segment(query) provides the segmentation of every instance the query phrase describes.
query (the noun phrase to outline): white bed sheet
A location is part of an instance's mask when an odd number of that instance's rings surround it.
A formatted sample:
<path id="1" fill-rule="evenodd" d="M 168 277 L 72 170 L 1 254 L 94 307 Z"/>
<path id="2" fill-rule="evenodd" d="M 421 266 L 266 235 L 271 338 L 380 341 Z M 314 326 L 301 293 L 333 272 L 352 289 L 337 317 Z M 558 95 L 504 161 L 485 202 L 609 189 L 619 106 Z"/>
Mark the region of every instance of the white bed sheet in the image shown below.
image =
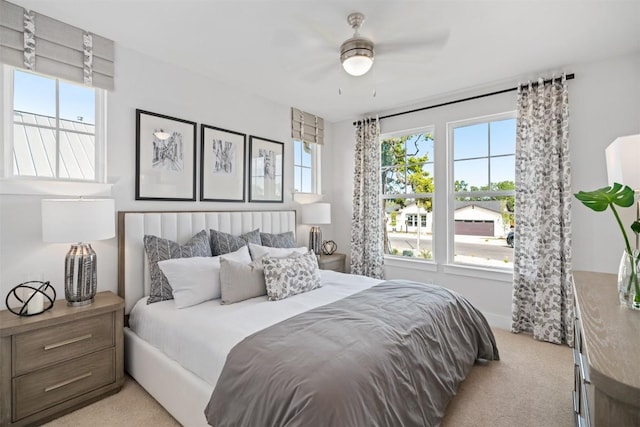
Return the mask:
<path id="1" fill-rule="evenodd" d="M 177 309 L 173 301 L 165 301 L 146 305 L 146 297 L 138 301 L 130 313 L 129 326 L 137 335 L 204 380 L 213 387 L 217 382 L 228 354 L 232 348 L 244 338 L 269 326 L 306 311 L 338 300 L 378 284 L 381 280 L 323 270 L 321 274 L 322 287 L 312 291 L 270 303 L 266 296 L 254 298 L 233 304 L 225 305 L 220 304 L 220 299 L 212 300 L 192 307 Z"/>

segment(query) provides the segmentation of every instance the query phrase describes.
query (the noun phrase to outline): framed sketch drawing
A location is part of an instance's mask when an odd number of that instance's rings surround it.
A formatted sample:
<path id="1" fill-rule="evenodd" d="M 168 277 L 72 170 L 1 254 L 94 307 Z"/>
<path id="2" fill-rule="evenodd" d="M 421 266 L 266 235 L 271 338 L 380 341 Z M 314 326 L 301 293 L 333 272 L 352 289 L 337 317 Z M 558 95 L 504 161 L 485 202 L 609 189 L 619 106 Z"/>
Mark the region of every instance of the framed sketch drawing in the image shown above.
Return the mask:
<path id="1" fill-rule="evenodd" d="M 284 153 L 284 144 L 279 142 L 274 141 L 254 136 L 250 136 L 250 174 L 249 197 L 249 202 L 283 202 L 283 175 Z"/>
<path id="2" fill-rule="evenodd" d="M 202 124 L 201 129 L 200 186 L 200 201 L 245 202 L 245 167 L 246 135 L 241 133 L 218 128 Z"/>
<path id="3" fill-rule="evenodd" d="M 136 180 L 135 200 L 196 201 L 196 123 L 142 110 L 136 109 Z"/>

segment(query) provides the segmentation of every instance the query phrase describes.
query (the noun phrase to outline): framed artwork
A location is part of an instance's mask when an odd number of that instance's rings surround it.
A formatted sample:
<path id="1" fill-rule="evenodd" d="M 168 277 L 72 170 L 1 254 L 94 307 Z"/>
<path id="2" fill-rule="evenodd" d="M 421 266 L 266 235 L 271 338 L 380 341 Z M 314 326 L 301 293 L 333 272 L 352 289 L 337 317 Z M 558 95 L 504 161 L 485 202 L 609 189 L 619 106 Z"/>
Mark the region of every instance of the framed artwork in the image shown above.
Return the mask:
<path id="1" fill-rule="evenodd" d="M 142 110 L 136 109 L 136 180 L 135 200 L 196 201 L 196 123 Z"/>
<path id="2" fill-rule="evenodd" d="M 279 142 L 266 139 L 254 136 L 250 136 L 250 154 L 249 158 L 250 170 L 249 202 L 283 202 L 283 175 L 284 153 L 284 144 Z"/>
<path id="3" fill-rule="evenodd" d="M 245 202 L 245 169 L 246 135 L 241 133 L 218 128 L 202 124 L 201 129 L 200 185 L 200 201 Z"/>

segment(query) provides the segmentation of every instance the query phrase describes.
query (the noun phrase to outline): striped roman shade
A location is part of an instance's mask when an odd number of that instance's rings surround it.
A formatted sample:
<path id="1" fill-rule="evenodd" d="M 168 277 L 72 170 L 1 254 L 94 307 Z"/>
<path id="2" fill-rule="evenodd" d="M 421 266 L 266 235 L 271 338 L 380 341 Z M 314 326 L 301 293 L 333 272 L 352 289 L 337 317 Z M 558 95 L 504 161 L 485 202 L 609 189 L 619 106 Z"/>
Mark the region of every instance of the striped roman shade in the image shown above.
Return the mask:
<path id="1" fill-rule="evenodd" d="M 302 141 L 305 145 L 313 143 L 322 145 L 324 142 L 324 120 L 320 117 L 302 111 L 295 108 L 291 108 L 291 136 L 296 140 Z"/>
<path id="2" fill-rule="evenodd" d="M 114 89 L 114 43 L 110 40 L 21 7 L 4 0 L 0 0 L 0 62 L 17 67 L 67 80 L 105 89 Z"/>

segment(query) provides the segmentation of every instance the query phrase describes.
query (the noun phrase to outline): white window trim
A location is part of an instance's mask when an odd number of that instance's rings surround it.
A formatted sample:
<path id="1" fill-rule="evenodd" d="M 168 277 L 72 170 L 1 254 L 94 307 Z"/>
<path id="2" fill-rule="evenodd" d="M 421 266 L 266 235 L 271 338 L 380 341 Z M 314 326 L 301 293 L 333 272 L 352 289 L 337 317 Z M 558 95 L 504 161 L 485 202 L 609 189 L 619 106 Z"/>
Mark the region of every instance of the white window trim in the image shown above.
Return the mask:
<path id="1" fill-rule="evenodd" d="M 516 111 L 511 111 L 507 112 L 482 116 L 470 119 L 465 119 L 448 122 L 446 123 L 447 131 L 446 145 L 447 159 L 446 165 L 447 171 L 447 181 L 446 185 L 447 197 L 447 225 L 446 223 L 447 254 L 445 266 L 449 273 L 473 276 L 477 272 L 483 272 L 480 277 L 489 278 L 496 280 L 507 280 L 498 278 L 508 276 L 510 281 L 512 281 L 512 269 L 503 269 L 496 267 L 477 266 L 472 264 L 468 264 L 455 261 L 455 200 L 456 196 L 454 184 L 454 161 L 453 132 L 455 128 L 462 126 L 471 126 L 477 124 L 506 119 L 516 118 Z M 467 195 L 479 197 L 488 196 L 502 196 L 513 195 L 508 191 L 500 191 L 492 192 L 461 192 L 457 195 Z M 466 274 L 467 270 L 472 273 Z"/>
<path id="2" fill-rule="evenodd" d="M 322 199 L 317 197 L 322 195 L 321 162 L 322 145 L 318 144 L 311 144 L 315 147 L 312 151 L 311 167 L 312 171 L 311 177 L 312 179 L 312 192 L 299 192 L 294 189 L 294 200 L 303 203 L 312 203 Z M 295 185 L 295 172 L 296 166 L 301 166 L 296 163 L 295 156 L 294 157 L 293 165 L 294 175 L 294 187 Z M 299 142 L 299 140 L 294 140 L 294 142 Z M 313 200 L 310 202 L 306 200 Z"/>
<path id="3" fill-rule="evenodd" d="M 2 160 L 0 164 L 0 194 L 13 195 L 46 195 L 69 196 L 111 196 L 113 184 L 107 183 L 107 98 L 107 90 L 96 88 L 96 126 L 95 131 L 96 153 L 100 153 L 96 160 L 95 173 L 96 181 L 83 181 L 14 176 L 12 164 L 13 132 L 13 122 L 14 72 L 16 68 L 3 64 L 0 76 L 0 86 L 5 94 L 0 105 L 0 118 L 3 130 L 1 134 L 2 140 Z"/>

